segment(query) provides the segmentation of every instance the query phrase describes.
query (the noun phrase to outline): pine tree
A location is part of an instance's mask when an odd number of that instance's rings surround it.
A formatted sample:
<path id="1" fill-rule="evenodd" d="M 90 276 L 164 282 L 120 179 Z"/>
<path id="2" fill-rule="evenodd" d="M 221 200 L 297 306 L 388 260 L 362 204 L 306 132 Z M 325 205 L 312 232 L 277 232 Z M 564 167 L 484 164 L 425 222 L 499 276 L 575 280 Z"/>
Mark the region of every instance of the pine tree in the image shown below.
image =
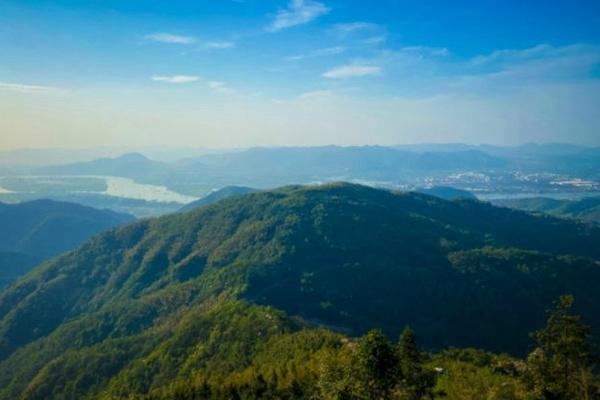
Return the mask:
<path id="1" fill-rule="evenodd" d="M 400 394 L 398 397 L 409 400 L 418 400 L 426 398 L 433 398 L 433 388 L 435 385 L 435 375 L 432 371 L 424 370 L 422 357 L 417 345 L 415 333 L 410 327 L 406 327 L 401 335 L 398 346 L 398 356 L 400 364 L 400 370 L 402 378 L 402 384 L 398 391 Z"/>
<path id="2" fill-rule="evenodd" d="M 411 328 L 407 326 L 402 333 L 399 341 L 398 350 L 402 374 L 405 378 L 411 376 L 419 372 L 421 368 L 421 356 L 417 346 L 415 333 Z"/>
<path id="3" fill-rule="evenodd" d="M 537 347 L 527 358 L 528 370 L 524 378 L 525 382 L 535 399 L 545 400 L 580 399 L 595 399 L 600 398 L 600 394 L 593 378 L 589 342 L 590 329 L 582 321 L 580 316 L 569 314 L 575 298 L 570 295 L 560 297 L 549 317 L 545 328 L 532 334 L 537 343 Z"/>

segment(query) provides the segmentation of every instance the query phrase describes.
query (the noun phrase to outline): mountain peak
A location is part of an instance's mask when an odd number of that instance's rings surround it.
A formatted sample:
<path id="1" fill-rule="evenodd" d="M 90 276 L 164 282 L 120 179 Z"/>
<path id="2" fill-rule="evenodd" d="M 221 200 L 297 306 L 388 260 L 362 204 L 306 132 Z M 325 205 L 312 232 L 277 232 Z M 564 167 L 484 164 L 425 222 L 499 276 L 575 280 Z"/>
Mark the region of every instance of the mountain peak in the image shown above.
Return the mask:
<path id="1" fill-rule="evenodd" d="M 126 153 L 119 156 L 114 159 L 118 159 L 121 160 L 138 161 L 154 161 L 152 160 L 141 153 L 137 152 L 132 152 L 130 153 Z"/>

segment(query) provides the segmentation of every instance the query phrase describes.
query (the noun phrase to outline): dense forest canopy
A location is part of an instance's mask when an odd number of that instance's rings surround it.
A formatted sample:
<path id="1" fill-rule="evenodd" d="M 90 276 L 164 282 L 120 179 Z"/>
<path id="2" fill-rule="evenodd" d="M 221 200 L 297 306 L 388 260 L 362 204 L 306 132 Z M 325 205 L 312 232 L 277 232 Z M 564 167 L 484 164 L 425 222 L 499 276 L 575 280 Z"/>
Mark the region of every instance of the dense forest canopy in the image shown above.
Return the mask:
<path id="1" fill-rule="evenodd" d="M 592 331 L 578 328 L 580 321 L 564 319 L 572 301 L 563 301 L 560 315 L 548 325 L 568 323 L 581 346 L 600 327 L 597 285 L 600 274 L 600 229 L 585 224 L 496 207 L 467 198 L 449 201 L 419 193 L 400 193 L 341 183 L 318 186 L 295 186 L 233 197 L 189 212 L 138 221 L 96 236 L 77 249 L 43 264 L 0 294 L 0 398 L 195 398 L 309 398 L 316 393 L 323 398 L 369 398 L 366 393 L 379 393 L 379 397 L 420 398 L 445 392 L 450 398 L 476 383 L 481 385 L 479 393 L 506 387 L 515 396 L 490 398 L 520 398 L 546 384 L 554 390 L 552 365 L 571 359 L 552 344 L 553 334 L 536 334 L 541 361 L 531 355 L 526 362 L 538 368 L 537 375 L 526 378 L 520 360 L 535 348 L 527 333 L 544 326 L 545 310 L 564 293 L 575 294 L 575 312 L 582 315 Z M 594 388 L 587 352 L 580 351 L 574 365 Z M 483 348 L 477 350 L 444 350 L 450 346 Z M 484 351 L 509 353 L 501 357 Z M 398 345 L 389 341 L 402 336 Z M 421 347 L 417 352 L 415 332 Z"/>

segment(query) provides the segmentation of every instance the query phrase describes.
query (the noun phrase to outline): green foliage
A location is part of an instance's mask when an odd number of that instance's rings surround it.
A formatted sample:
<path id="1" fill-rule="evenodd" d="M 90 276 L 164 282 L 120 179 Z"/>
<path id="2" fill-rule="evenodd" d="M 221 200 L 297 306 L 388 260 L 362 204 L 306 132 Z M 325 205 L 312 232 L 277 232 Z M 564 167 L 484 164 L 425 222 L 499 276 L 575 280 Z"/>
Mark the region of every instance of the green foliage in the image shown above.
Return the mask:
<path id="1" fill-rule="evenodd" d="M 402 380 L 397 396 L 399 398 L 409 400 L 416 400 L 434 397 L 434 388 L 436 380 L 435 371 L 423 367 L 423 358 L 417 346 L 416 337 L 414 332 L 410 327 L 406 327 L 401 335 L 398 347 L 398 355 Z"/>
<path id="2" fill-rule="evenodd" d="M 347 342 L 344 347 L 336 351 L 328 351 L 320 358 L 319 367 L 318 394 L 325 400 L 335 400 L 360 399 L 364 388 L 364 382 L 360 381 L 355 344 Z"/>
<path id="3" fill-rule="evenodd" d="M 193 209 L 213 204 L 223 199 L 235 196 L 238 196 L 249 193 L 255 192 L 258 190 L 249 187 L 241 186 L 227 186 L 218 190 L 211 192 L 204 197 L 198 200 L 192 202 L 186 205 L 179 210 L 181 212 L 185 212 L 193 210 Z"/>
<path id="4" fill-rule="evenodd" d="M 356 363 L 358 373 L 357 375 L 361 383 L 359 389 L 363 398 L 376 399 L 387 399 L 400 378 L 400 362 L 396 350 L 390 342 L 381 331 L 375 330 L 365 335 L 358 343 L 358 347 Z"/>
<path id="5" fill-rule="evenodd" d="M 388 339 L 378 330 L 371 331 L 354 343 L 349 342 L 341 349 L 326 352 L 321 359 L 319 380 L 318 384 L 320 397 L 324 399 L 362 399 L 369 400 L 390 399 L 417 400 L 434 398 L 434 389 L 436 378 L 434 371 L 423 366 L 422 357 L 416 345 L 416 340 L 413 332 L 407 328 L 404 332 L 398 346 L 394 347 Z"/>
<path id="6" fill-rule="evenodd" d="M 435 390 L 439 393 L 444 394 L 442 398 L 450 400 L 478 400 L 482 399 L 491 400 L 523 400 L 526 398 L 523 386 L 517 378 L 499 373 L 489 366 L 482 367 L 468 362 L 455 360 L 446 360 L 441 362 L 438 360 L 434 365 L 444 371 L 439 374 Z"/>
<path id="7" fill-rule="evenodd" d="M 532 392 L 532 398 L 537 399 L 595 399 L 600 398 L 600 388 L 594 379 L 591 367 L 592 363 L 589 342 L 590 329 L 582 323 L 580 316 L 571 314 L 570 310 L 574 301 L 573 296 L 563 296 L 555 303 L 555 309 L 549 316 L 546 327 L 533 334 L 538 346 L 528 357 L 527 362 L 529 367 L 526 375 L 525 380 Z"/>
<path id="8" fill-rule="evenodd" d="M 469 386 L 481 388 L 480 395 L 507 385 L 521 391 L 519 363 L 484 353 L 466 351 L 443 360 L 449 373 L 457 374 L 456 386 L 443 375 L 433 390 L 435 364 L 418 350 L 413 334 L 406 330 L 399 346 L 392 346 L 386 337 L 396 337 L 409 322 L 427 349 L 469 345 L 521 354 L 527 346 L 526 333 L 541 324 L 543 308 L 566 289 L 578 296 L 581 311 L 594 327 L 600 326 L 596 283 L 600 278 L 598 265 L 600 230 L 551 218 L 541 218 L 472 201 L 450 202 L 419 194 L 400 194 L 353 185 L 337 184 L 317 187 L 292 187 L 235 197 L 186 213 L 139 221 L 95 237 L 76 250 L 47 262 L 0 294 L 0 399 L 29 398 L 147 399 L 196 398 L 230 399 L 277 398 L 426 398 L 440 391 L 460 393 Z M 330 332 L 332 330 L 357 338 L 374 327 L 382 329 L 355 341 Z M 460 375 L 459 366 L 467 364 L 472 372 Z"/>

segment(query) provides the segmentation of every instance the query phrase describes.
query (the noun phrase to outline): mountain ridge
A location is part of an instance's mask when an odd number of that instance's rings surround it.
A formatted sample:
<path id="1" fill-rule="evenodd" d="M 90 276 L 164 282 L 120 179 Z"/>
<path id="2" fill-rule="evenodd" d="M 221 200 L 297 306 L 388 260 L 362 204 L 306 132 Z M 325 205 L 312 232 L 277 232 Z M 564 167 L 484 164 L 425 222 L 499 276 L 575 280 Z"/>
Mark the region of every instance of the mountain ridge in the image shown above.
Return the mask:
<path id="1" fill-rule="evenodd" d="M 496 200 L 492 202 L 500 206 L 510 207 L 527 211 L 548 213 L 552 215 L 577 219 L 589 222 L 600 223 L 600 196 L 593 196 L 577 200 L 562 200 L 540 197 L 521 199 L 516 199 Z"/>
<path id="2" fill-rule="evenodd" d="M 240 186 L 230 185 L 232 186 L 227 186 L 214 191 L 213 191 L 204 197 L 199 199 L 184 206 L 178 211 L 182 212 L 186 212 L 196 208 L 208 205 L 213 204 L 221 200 L 229 197 L 241 195 L 258 191 L 258 189 L 256 189 L 244 186 Z"/>
<path id="3" fill-rule="evenodd" d="M 104 209 L 97 209 L 74 203 L 42 199 L 12 204 L 0 203 L 0 253 L 0 278 L 3 284 L 8 284 L 42 261 L 74 248 L 100 231 L 111 228 L 117 225 L 132 221 L 135 217 Z"/>
<path id="4" fill-rule="evenodd" d="M 42 394 L 43 383 L 67 379 L 72 373 L 49 375 L 59 364 L 81 359 L 74 372 L 92 374 L 86 365 L 110 355 L 108 371 L 96 375 L 98 389 L 116 396 L 117 388 L 146 391 L 152 384 L 137 389 L 126 384 L 145 374 L 166 380 L 169 374 L 188 374 L 192 369 L 234 371 L 245 366 L 228 364 L 236 349 L 226 349 L 228 341 L 210 342 L 210 330 L 223 326 L 222 336 L 262 331 L 228 328 L 229 324 L 253 322 L 230 310 L 247 310 L 266 332 L 292 332 L 308 324 L 287 318 L 286 314 L 358 335 L 378 326 L 393 338 L 407 323 L 416 328 L 427 348 L 437 349 L 452 345 L 469 345 L 521 354 L 528 347 L 527 332 L 543 323 L 544 311 L 560 293 L 575 292 L 580 309 L 596 330 L 600 326 L 596 283 L 600 276 L 600 250 L 592 245 L 600 240 L 600 229 L 584 224 L 502 208 L 471 200 L 448 201 L 419 193 L 400 193 L 343 183 L 307 187 L 293 186 L 232 197 L 188 212 L 138 221 L 100 234 L 77 249 L 47 262 L 0 294 L 0 388 L 0 399 L 20 396 L 30 383 Z M 260 339 L 246 337 L 244 346 L 260 345 Z M 201 356 L 193 352 L 210 344 L 209 351 Z"/>

